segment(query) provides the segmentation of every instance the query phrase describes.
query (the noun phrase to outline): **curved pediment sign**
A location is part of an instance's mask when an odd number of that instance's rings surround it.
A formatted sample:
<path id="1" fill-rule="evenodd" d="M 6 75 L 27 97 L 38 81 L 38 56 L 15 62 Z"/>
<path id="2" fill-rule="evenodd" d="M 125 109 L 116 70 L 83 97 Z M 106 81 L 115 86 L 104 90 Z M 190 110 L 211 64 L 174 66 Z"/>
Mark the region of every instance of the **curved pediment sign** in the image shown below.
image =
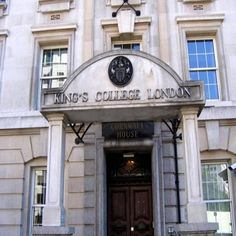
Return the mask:
<path id="1" fill-rule="evenodd" d="M 143 52 L 125 51 L 111 51 L 99 55 L 88 61 L 81 66 L 71 75 L 60 89 L 42 89 L 41 111 L 44 115 L 53 112 L 64 112 L 72 122 L 111 121 L 156 119 L 168 116 L 174 116 L 182 106 L 197 106 L 202 107 L 204 103 L 204 98 L 203 85 L 201 81 L 183 81 L 172 68 L 157 58 Z"/>

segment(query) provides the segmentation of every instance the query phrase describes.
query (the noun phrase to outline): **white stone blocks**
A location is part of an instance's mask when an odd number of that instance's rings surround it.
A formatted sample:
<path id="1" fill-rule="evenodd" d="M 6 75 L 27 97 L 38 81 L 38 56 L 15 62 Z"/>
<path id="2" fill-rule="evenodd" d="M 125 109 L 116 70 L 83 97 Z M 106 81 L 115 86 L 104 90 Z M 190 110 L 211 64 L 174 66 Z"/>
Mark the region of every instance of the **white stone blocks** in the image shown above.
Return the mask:
<path id="1" fill-rule="evenodd" d="M 20 226 L 16 226 L 10 225 L 8 226 L 4 225 L 6 226 L 1 226 L 0 229 L 0 236 L 17 236 L 21 234 L 21 228 Z"/>
<path id="2" fill-rule="evenodd" d="M 220 143 L 220 132 L 219 121 L 206 121 L 206 130 L 208 141 L 208 149 L 211 150 L 219 149 Z"/>
<path id="3" fill-rule="evenodd" d="M 1 210 L 0 213 L 0 225 L 19 225 L 20 227 L 21 223 L 21 210 L 16 210 L 12 211 L 6 210 Z M 0 229 L 0 236 L 1 234 L 1 227 Z"/>
<path id="4" fill-rule="evenodd" d="M 21 194 L 23 191 L 23 178 L 21 179 L 0 179 L 0 194 L 2 193 L 7 194 L 5 193 L 10 194 L 17 194 L 17 193 Z"/>
<path id="5" fill-rule="evenodd" d="M 71 162 L 75 162 L 84 161 L 84 147 L 82 146 L 73 146 L 71 149 L 66 146 L 66 159 L 67 159 Z M 68 141 L 67 139 L 67 143 L 71 142 L 74 143 L 74 140 L 75 136 L 72 140 L 71 137 Z"/>
<path id="6" fill-rule="evenodd" d="M 68 208 L 72 209 L 76 209 L 89 208 L 95 207 L 95 197 L 93 192 L 86 192 L 82 193 L 70 193 L 68 197 Z"/>
<path id="7" fill-rule="evenodd" d="M 22 165 L 17 164 L 13 164 L 11 165 L 0 165 L 0 178 L 8 179 L 13 178 L 17 178 L 15 179 L 19 178 L 23 179 L 24 177 L 24 166 Z"/>
<path id="8" fill-rule="evenodd" d="M 87 161 L 89 160 L 85 161 L 84 166 L 84 174 L 87 176 L 94 176 L 95 174 L 95 161 L 91 160 L 93 161 Z"/>
<path id="9" fill-rule="evenodd" d="M 0 209 L 21 209 L 22 207 L 22 194 L 2 194 L 0 197 L 1 201 L 0 202 Z"/>
<path id="10" fill-rule="evenodd" d="M 70 163 L 69 166 L 69 177 L 83 177 L 84 175 L 84 162 L 76 162 L 74 163 Z"/>
<path id="11" fill-rule="evenodd" d="M 84 185 L 86 185 L 85 182 L 85 178 L 81 177 L 77 177 L 79 178 L 69 178 L 68 181 L 68 191 L 69 193 L 73 193 L 84 192 Z"/>
<path id="12" fill-rule="evenodd" d="M 95 182 L 95 178 L 91 176 L 86 176 L 85 179 L 84 186 L 84 190 L 87 191 L 95 191 L 96 184 Z"/>
<path id="13" fill-rule="evenodd" d="M 87 224 L 92 225 L 90 224 L 95 224 L 95 209 L 91 208 L 86 208 L 82 209 L 69 209 L 68 212 L 68 224 L 71 225 L 80 225 Z"/>
<path id="14" fill-rule="evenodd" d="M 235 140 L 236 142 L 236 127 L 231 127 L 230 130 L 229 142 L 228 146 L 228 150 L 233 153 L 235 154 L 236 152 L 236 145 Z"/>

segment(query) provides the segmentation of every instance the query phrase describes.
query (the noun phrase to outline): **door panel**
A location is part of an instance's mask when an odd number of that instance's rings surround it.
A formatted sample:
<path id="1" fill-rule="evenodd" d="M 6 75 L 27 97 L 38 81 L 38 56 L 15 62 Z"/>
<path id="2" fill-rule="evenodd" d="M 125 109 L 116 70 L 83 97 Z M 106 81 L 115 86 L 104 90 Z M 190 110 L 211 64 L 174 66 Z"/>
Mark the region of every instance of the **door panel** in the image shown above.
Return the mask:
<path id="1" fill-rule="evenodd" d="M 137 186 L 133 187 L 130 187 L 130 194 L 131 200 L 130 198 L 131 210 L 131 223 L 134 228 L 134 232 L 133 232 L 132 236 L 149 236 L 153 235 L 152 222 L 152 209 L 151 205 L 152 201 L 151 196 L 151 186 L 141 186 L 135 187 Z"/>
<path id="2" fill-rule="evenodd" d="M 108 212 L 108 228 L 109 236 L 146 236 L 153 236 L 152 219 L 152 207 L 151 190 L 151 186 L 144 185 L 140 186 L 124 186 L 126 187 L 117 186 L 109 187 L 108 204 L 109 207 Z"/>
<path id="3" fill-rule="evenodd" d="M 109 235 L 116 236 L 128 236 L 127 232 L 130 226 L 129 217 L 130 214 L 129 209 L 129 188 L 127 187 L 122 187 L 116 188 L 118 187 L 113 187 L 109 189 L 109 198 L 108 196 L 109 202 L 109 209 L 108 215 L 110 224 L 109 225 Z"/>

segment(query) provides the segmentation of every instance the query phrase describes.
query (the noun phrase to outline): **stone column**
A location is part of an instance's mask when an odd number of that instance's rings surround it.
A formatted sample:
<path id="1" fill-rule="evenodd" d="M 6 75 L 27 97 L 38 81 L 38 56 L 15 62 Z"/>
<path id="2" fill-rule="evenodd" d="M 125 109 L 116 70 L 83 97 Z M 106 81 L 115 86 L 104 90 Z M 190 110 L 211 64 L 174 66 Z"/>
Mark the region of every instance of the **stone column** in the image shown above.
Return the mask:
<path id="1" fill-rule="evenodd" d="M 49 124 L 48 139 L 48 148 L 47 171 L 47 180 L 46 201 L 46 205 L 44 209 L 43 216 L 43 226 L 64 226 L 64 208 L 63 204 L 64 188 L 64 168 L 65 146 L 65 133 L 64 118 L 64 114 L 51 114 L 47 116 Z"/>
<path id="2" fill-rule="evenodd" d="M 184 155 L 186 171 L 186 177 L 187 205 L 188 223 L 207 223 L 206 207 L 203 201 L 202 185 L 201 176 L 200 149 L 199 151 L 197 118 L 198 108 L 181 108 L 183 127 L 183 133 Z"/>

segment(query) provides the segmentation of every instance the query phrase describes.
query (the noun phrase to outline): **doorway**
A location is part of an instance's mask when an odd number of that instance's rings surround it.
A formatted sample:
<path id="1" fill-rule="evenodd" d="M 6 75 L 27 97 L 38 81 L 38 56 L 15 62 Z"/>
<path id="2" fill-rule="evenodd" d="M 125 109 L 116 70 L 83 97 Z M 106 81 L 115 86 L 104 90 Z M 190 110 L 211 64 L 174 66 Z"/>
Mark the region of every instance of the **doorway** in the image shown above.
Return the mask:
<path id="1" fill-rule="evenodd" d="M 121 151 L 117 152 L 107 152 L 107 189 L 108 227 L 108 236 L 153 236 L 153 217 L 152 204 L 151 159 L 151 153 L 145 152 L 134 152 Z"/>

